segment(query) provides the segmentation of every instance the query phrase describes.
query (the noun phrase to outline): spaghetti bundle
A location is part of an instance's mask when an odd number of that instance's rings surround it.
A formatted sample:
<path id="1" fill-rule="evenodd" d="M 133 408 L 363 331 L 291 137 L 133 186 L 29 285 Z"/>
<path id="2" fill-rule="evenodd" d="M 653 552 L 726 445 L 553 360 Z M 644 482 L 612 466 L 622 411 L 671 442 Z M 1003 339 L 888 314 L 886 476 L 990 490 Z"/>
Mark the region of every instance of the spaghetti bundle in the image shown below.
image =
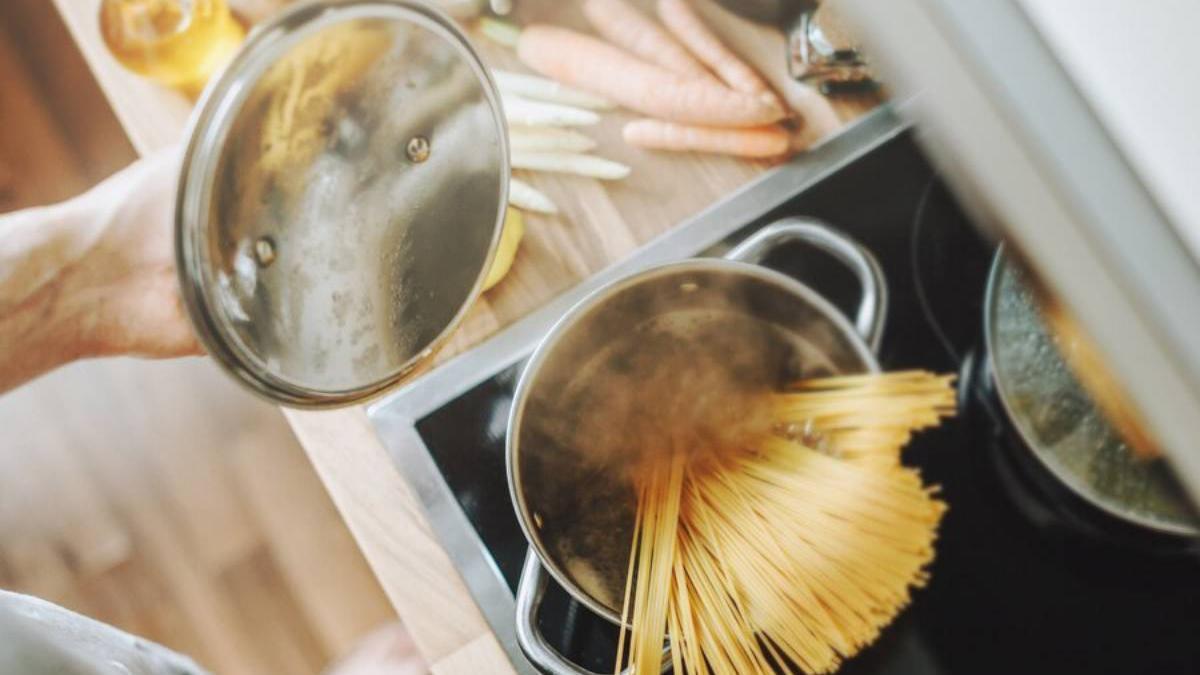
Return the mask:
<path id="1" fill-rule="evenodd" d="M 645 460 L 635 480 L 638 502 L 623 616 L 633 629 L 622 630 L 616 668 L 621 669 L 628 648 L 629 662 L 640 675 L 659 671 L 665 636 L 670 635 L 674 670 L 681 675 L 792 672 L 825 673 L 872 642 L 909 601 L 911 589 L 925 584 L 937 527 L 945 508 L 915 470 L 901 465 L 900 452 L 915 430 L 931 427 L 954 412 L 952 378 L 920 372 L 829 377 L 801 382 L 764 402 L 773 423 L 768 431 L 755 431 L 731 446 L 699 450 L 681 441 Z"/>

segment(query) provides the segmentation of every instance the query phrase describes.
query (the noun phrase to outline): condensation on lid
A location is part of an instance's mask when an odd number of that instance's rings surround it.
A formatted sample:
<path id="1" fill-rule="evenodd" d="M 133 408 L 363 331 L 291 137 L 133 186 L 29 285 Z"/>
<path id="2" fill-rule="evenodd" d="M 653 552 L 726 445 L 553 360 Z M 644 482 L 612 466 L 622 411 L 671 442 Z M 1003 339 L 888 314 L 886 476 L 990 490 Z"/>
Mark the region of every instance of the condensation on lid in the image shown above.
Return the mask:
<path id="1" fill-rule="evenodd" d="M 1164 462 L 1139 459 L 1109 422 L 1071 370 L 1060 350 L 1065 347 L 1045 324 L 1026 276 L 1005 258 L 999 258 L 993 273 L 993 284 L 999 284 L 990 321 L 993 327 L 990 348 L 994 364 L 994 377 L 1017 428 L 1028 443 L 1030 451 L 1065 484 L 1097 506 L 1123 520 L 1171 533 L 1193 535 L 1200 530 L 1200 519 Z"/>
<path id="2" fill-rule="evenodd" d="M 496 245 L 506 199 L 508 165 L 503 118 L 493 86 L 473 52 L 452 24 L 421 4 L 402 2 L 337 2 L 297 6 L 254 34 L 222 78 L 209 89 L 195 122 L 180 189 L 176 239 L 185 298 L 205 346 L 224 367 L 261 394 L 293 405 L 335 405 L 362 399 L 397 381 L 448 334 L 477 295 Z"/>

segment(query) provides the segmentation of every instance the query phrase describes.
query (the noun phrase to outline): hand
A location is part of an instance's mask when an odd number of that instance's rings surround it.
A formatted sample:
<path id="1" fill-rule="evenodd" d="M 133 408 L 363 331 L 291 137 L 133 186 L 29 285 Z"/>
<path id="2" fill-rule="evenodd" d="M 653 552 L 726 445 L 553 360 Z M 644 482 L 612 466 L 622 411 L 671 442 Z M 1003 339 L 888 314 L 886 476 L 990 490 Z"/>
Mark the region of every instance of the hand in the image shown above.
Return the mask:
<path id="1" fill-rule="evenodd" d="M 84 356 L 130 355 L 157 358 L 202 354 L 180 296 L 173 249 L 174 205 L 182 155 L 178 147 L 143 158 L 71 202 L 68 206 L 96 224 L 93 243 L 64 280 L 65 296 L 79 303 L 79 329 L 86 345 Z"/>

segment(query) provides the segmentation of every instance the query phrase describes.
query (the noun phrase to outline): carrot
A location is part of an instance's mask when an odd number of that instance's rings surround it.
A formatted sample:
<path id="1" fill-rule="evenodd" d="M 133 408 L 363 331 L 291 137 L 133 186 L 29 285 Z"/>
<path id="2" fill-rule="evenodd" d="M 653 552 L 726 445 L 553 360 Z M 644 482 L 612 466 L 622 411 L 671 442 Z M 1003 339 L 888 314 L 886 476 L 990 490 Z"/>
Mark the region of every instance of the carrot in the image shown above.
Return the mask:
<path id="1" fill-rule="evenodd" d="M 753 158 L 777 157 L 788 153 L 790 145 L 790 137 L 786 130 L 777 125 L 748 128 L 731 129 L 684 125 L 652 119 L 641 119 L 627 123 L 622 132 L 626 142 L 632 145 L 645 148 L 679 151 L 697 151 Z"/>
<path id="2" fill-rule="evenodd" d="M 636 56 L 683 76 L 691 78 L 710 78 L 710 73 L 686 49 L 648 17 L 623 0 L 587 0 L 583 7 L 586 17 L 596 30 L 610 42 L 627 50 Z"/>
<path id="3" fill-rule="evenodd" d="M 736 91 L 749 94 L 770 94 L 771 90 L 757 72 L 729 50 L 708 27 L 686 0 L 659 0 L 657 4 L 658 16 L 663 23 L 696 57 L 710 68 L 730 87 Z"/>
<path id="4" fill-rule="evenodd" d="M 785 117 L 782 106 L 751 95 L 732 91 L 710 79 L 686 79 L 662 68 L 645 62 L 601 40 L 570 30 L 547 25 L 533 24 L 524 29 L 518 42 L 518 55 L 525 64 L 541 74 L 571 86 L 603 96 L 625 107 L 652 117 L 683 123 L 710 126 L 747 127 L 773 123 Z"/>

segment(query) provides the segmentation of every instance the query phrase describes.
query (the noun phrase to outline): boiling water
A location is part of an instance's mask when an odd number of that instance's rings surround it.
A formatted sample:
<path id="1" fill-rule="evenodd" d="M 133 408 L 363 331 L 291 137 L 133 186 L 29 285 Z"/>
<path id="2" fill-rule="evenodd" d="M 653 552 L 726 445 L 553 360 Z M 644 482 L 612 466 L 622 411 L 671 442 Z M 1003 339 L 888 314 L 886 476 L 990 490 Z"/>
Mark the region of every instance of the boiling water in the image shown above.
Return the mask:
<path id="1" fill-rule="evenodd" d="M 581 363 L 563 386 L 530 403 L 538 410 L 521 442 L 540 446 L 536 459 L 523 465 L 524 481 L 536 485 L 535 517 L 543 542 L 576 583 L 598 601 L 616 610 L 624 584 L 635 506 L 630 480 L 645 460 L 673 447 L 692 453 L 715 452 L 771 425 L 761 399 L 793 379 L 836 373 L 835 363 L 812 343 L 780 325 L 736 311 L 686 308 L 654 317 L 620 335 Z"/>
<path id="2" fill-rule="evenodd" d="M 697 451 L 725 445 L 770 424 L 762 415 L 761 397 L 780 389 L 790 380 L 835 372 L 834 365 L 825 354 L 794 333 L 774 323 L 730 310 L 689 309 L 671 312 L 642 323 L 604 349 L 582 366 L 562 394 L 569 427 L 565 441 L 583 463 L 618 472 L 637 471 L 641 455 L 657 454 L 673 446 L 688 445 Z"/>

